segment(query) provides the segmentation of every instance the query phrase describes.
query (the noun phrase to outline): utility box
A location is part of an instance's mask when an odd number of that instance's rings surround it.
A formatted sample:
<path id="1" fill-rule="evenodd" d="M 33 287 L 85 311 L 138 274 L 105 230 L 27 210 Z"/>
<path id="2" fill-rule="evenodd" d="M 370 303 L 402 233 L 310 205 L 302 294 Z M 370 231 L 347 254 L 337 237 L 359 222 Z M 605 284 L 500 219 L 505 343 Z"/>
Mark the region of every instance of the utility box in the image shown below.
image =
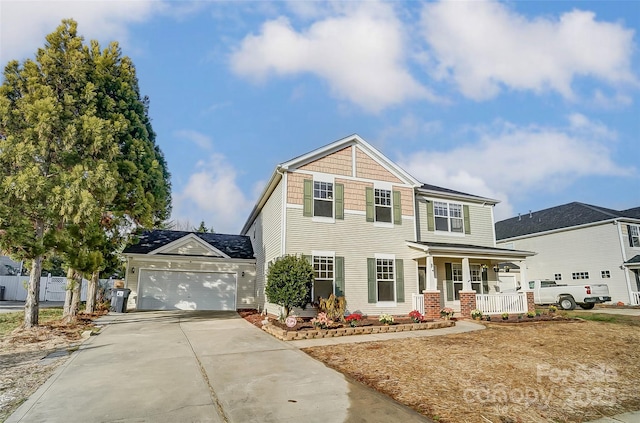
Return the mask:
<path id="1" fill-rule="evenodd" d="M 123 288 L 113 288 L 112 291 L 111 304 L 110 311 L 118 313 L 125 313 L 128 300 L 131 290 Z"/>

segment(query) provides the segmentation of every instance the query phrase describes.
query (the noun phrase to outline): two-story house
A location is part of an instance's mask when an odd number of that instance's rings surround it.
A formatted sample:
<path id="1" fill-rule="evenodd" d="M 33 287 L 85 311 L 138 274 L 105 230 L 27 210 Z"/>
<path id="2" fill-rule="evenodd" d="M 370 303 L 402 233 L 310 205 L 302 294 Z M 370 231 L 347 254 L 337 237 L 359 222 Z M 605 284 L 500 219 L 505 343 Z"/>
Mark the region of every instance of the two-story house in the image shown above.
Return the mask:
<path id="1" fill-rule="evenodd" d="M 627 304 L 640 305 L 640 207 L 619 211 L 577 202 L 573 202 L 501 221 L 495 224 L 497 245 L 506 248 L 522 249 L 536 251 L 537 255 L 527 261 L 527 276 L 520 279 L 548 279 L 567 284 L 603 283 L 608 284 L 613 303 L 620 302 Z"/>
<path id="2" fill-rule="evenodd" d="M 282 255 L 297 254 L 308 256 L 316 275 L 311 298 L 326 297 L 332 293 L 346 296 L 348 310 L 374 315 L 385 313 L 406 314 L 417 307 L 416 302 L 426 305 L 427 314 L 433 317 L 441 307 L 448 306 L 467 315 L 475 306 L 476 294 L 496 293 L 498 282 L 495 269 L 500 261 L 521 262 L 534 253 L 509 249 L 496 248 L 493 221 L 494 200 L 421 183 L 357 135 L 352 135 L 278 165 L 240 233 L 251 240 L 256 259 L 256 299 L 258 306 L 277 316 L 280 307 L 268 302 L 263 294 L 269 263 Z"/>

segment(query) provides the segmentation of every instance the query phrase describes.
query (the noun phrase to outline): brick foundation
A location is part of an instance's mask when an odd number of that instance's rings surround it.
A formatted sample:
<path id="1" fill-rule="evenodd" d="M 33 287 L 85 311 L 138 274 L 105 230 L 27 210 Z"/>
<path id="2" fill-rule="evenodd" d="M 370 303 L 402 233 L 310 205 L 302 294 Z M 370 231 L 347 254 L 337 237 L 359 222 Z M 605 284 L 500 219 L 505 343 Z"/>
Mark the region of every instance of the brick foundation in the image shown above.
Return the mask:
<path id="1" fill-rule="evenodd" d="M 440 319 L 440 304 L 440 291 L 423 291 L 424 301 L 424 314 L 426 319 Z"/>
<path id="2" fill-rule="evenodd" d="M 535 311 L 534 293 L 532 291 L 528 291 L 526 292 L 527 300 L 527 307 L 528 311 Z"/>
<path id="3" fill-rule="evenodd" d="M 476 309 L 476 291 L 459 291 L 460 298 L 461 312 L 461 316 L 464 318 L 470 318 L 472 310 Z"/>

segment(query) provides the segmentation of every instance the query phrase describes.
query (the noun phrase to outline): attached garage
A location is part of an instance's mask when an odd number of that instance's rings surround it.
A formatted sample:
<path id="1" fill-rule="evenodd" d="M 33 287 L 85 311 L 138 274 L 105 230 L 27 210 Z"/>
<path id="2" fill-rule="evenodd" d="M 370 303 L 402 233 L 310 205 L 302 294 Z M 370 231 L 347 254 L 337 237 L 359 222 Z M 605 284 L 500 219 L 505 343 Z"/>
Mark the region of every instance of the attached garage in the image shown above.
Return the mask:
<path id="1" fill-rule="evenodd" d="M 237 274 L 227 273 L 199 272 L 160 270 L 145 270 L 140 271 L 138 290 L 138 310 L 161 310 L 170 309 L 193 310 L 236 310 Z"/>
<path id="2" fill-rule="evenodd" d="M 124 254 L 127 258 L 126 286 L 132 291 L 128 308 L 142 310 L 232 310 L 256 307 L 255 262 L 250 240 L 246 236 L 156 230 L 146 232 L 141 235 L 138 243 L 125 249 Z"/>

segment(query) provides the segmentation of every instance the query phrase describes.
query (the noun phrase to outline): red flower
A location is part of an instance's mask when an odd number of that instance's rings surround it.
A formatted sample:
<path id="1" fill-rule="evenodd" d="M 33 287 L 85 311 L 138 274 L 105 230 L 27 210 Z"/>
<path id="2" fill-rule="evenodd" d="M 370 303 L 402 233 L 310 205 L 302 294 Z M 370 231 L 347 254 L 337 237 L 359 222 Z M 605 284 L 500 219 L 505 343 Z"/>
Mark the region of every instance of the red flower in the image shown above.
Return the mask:
<path id="1" fill-rule="evenodd" d="M 355 321 L 359 321 L 362 319 L 362 315 L 360 314 L 355 313 L 347 316 L 346 316 L 345 320 L 348 322 Z"/>

